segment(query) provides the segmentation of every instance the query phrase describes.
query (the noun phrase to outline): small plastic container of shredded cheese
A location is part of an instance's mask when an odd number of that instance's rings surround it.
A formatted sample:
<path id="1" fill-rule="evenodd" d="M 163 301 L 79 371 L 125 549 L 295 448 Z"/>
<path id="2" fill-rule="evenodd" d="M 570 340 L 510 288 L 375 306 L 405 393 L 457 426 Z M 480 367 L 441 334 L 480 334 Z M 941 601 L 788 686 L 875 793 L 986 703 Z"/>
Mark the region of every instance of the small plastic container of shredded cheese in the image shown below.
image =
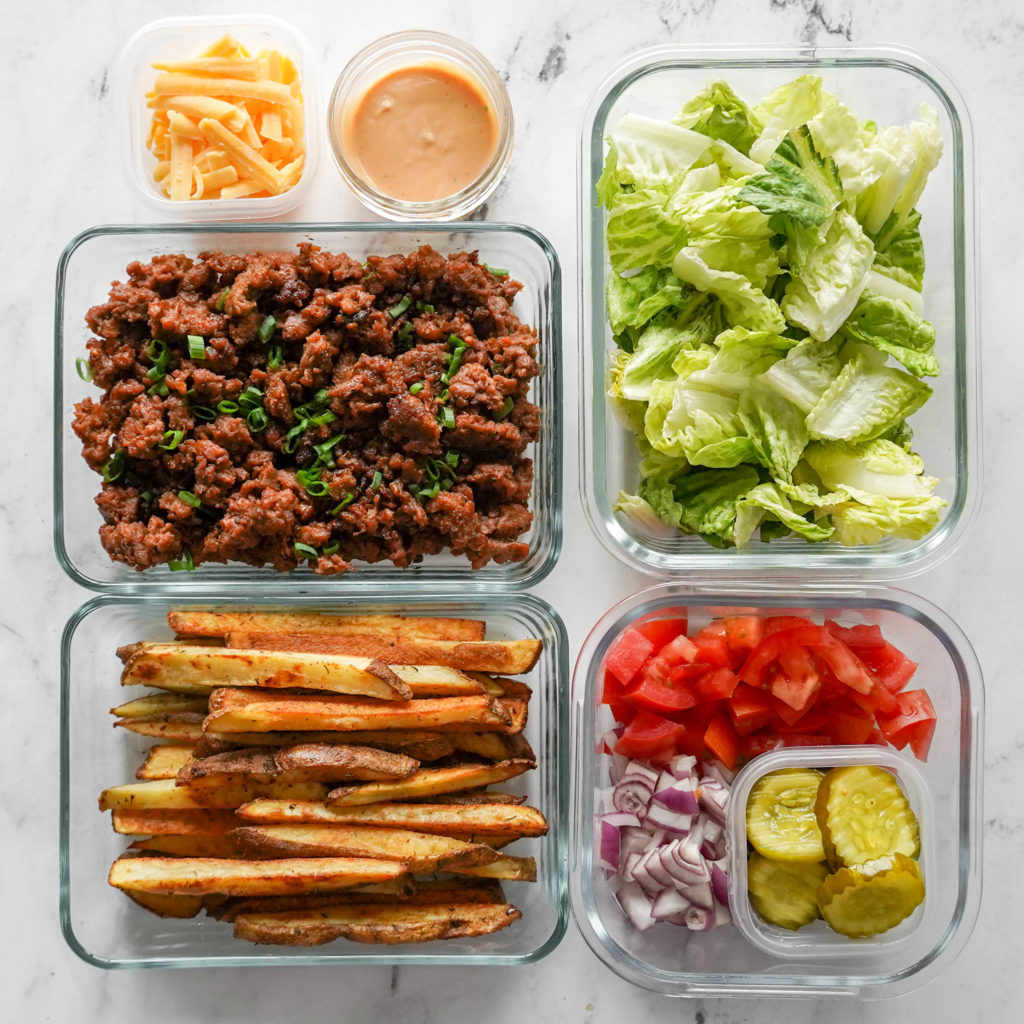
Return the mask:
<path id="1" fill-rule="evenodd" d="M 169 219 L 196 221 L 261 220 L 277 217 L 295 208 L 307 195 L 318 170 L 321 155 L 319 86 L 309 43 L 295 28 L 273 16 L 252 14 L 163 18 L 145 25 L 128 42 L 120 55 L 115 100 L 126 174 L 144 201 Z M 193 62 L 225 35 L 232 37 L 254 57 L 262 51 L 277 51 L 294 65 L 300 102 L 290 108 L 297 113 L 294 133 L 301 137 L 304 151 L 302 168 L 280 180 L 294 182 L 277 194 L 171 200 L 155 176 L 162 171 L 148 144 L 154 113 L 146 98 L 162 71 L 152 65 Z M 251 148 L 274 157 L 273 148 L 266 150 L 267 138 L 251 133 L 256 130 L 251 122 L 238 132 Z M 201 94 L 185 81 L 182 88 L 192 96 Z M 283 93 L 278 82 L 258 83 L 270 86 Z M 214 95 L 215 106 L 226 101 Z"/>

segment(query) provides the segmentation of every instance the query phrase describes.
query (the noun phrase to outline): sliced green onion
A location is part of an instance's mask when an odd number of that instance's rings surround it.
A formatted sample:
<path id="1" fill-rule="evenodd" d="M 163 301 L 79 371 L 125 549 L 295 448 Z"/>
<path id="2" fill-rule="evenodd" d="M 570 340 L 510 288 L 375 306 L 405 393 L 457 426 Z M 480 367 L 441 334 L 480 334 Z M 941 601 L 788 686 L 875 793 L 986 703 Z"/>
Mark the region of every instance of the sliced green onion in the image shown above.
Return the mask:
<path id="1" fill-rule="evenodd" d="M 239 411 L 239 404 L 232 400 L 226 399 L 221 401 L 217 405 L 216 410 L 222 414 L 229 415 L 233 414 Z"/>
<path id="2" fill-rule="evenodd" d="M 162 380 L 165 375 L 165 372 L 163 367 L 159 365 L 155 365 L 146 371 L 146 378 L 152 381 L 157 381 Z"/>
<path id="3" fill-rule="evenodd" d="M 313 424 L 320 426 L 329 424 L 334 421 L 337 417 L 332 411 L 329 410 L 313 416 L 310 422 Z"/>
<path id="4" fill-rule="evenodd" d="M 383 480 L 382 474 L 380 470 L 375 470 L 370 487 L 371 490 L 376 490 L 380 488 Z"/>
<path id="5" fill-rule="evenodd" d="M 333 449 L 337 444 L 346 439 L 347 435 L 342 432 L 330 438 L 326 441 L 314 446 L 314 450 L 317 454 L 318 458 L 330 466 L 333 466 Z"/>
<path id="6" fill-rule="evenodd" d="M 214 409 L 201 405 L 190 405 L 190 410 L 195 419 L 206 421 L 213 421 L 216 417 L 216 413 Z"/>
<path id="7" fill-rule="evenodd" d="M 514 400 L 510 396 L 505 398 L 501 409 L 493 415 L 496 422 L 502 422 L 512 411 L 514 407 Z"/>
<path id="8" fill-rule="evenodd" d="M 452 430 L 455 425 L 455 416 L 453 411 L 450 407 L 444 406 L 441 410 L 440 421 L 443 429 Z"/>
<path id="9" fill-rule="evenodd" d="M 440 475 L 436 460 L 431 458 L 427 460 L 424 470 L 429 480 L 434 481 L 438 480 Z"/>
<path id="10" fill-rule="evenodd" d="M 420 393 L 423 389 L 424 385 L 423 382 L 417 382 L 412 385 L 408 389 L 410 393 L 415 395 Z"/>
<path id="11" fill-rule="evenodd" d="M 159 447 L 167 451 L 172 451 L 177 449 L 184 437 L 184 432 L 181 430 L 167 430 L 164 434 L 160 443 Z"/>
<path id="12" fill-rule="evenodd" d="M 343 510 L 355 500 L 355 493 L 348 493 L 331 511 L 331 515 L 336 516 L 340 514 Z"/>
<path id="13" fill-rule="evenodd" d="M 321 467 L 316 466 L 306 469 L 301 469 L 296 472 L 296 479 L 303 488 L 308 487 L 309 483 L 319 480 L 321 473 Z"/>
<path id="14" fill-rule="evenodd" d="M 163 340 L 154 338 L 148 343 L 146 351 L 147 356 L 151 361 L 158 362 L 165 362 L 168 354 L 167 347 Z"/>
<path id="15" fill-rule="evenodd" d="M 450 392 L 447 388 L 442 391 L 438 397 L 441 402 L 447 402 L 450 397 Z"/>
<path id="16" fill-rule="evenodd" d="M 157 396 L 164 397 L 169 394 L 169 390 L 163 378 L 161 378 L 148 389 L 147 392 L 150 396 Z"/>
<path id="17" fill-rule="evenodd" d="M 246 423 L 250 430 L 254 432 L 259 432 L 263 430 L 268 426 L 269 420 L 265 411 L 261 408 L 253 408 L 246 414 Z"/>
<path id="18" fill-rule="evenodd" d="M 494 276 L 503 277 L 509 275 L 509 270 L 504 268 L 492 267 L 489 265 L 485 264 L 485 268 Z"/>
<path id="19" fill-rule="evenodd" d="M 458 465 L 460 458 L 460 453 L 453 449 L 446 452 L 444 459 L 445 463 L 450 467 L 454 469 Z"/>
<path id="20" fill-rule="evenodd" d="M 143 491 L 140 497 L 141 501 L 148 505 L 152 501 L 153 495 L 153 491 L 148 489 Z"/>
<path id="21" fill-rule="evenodd" d="M 87 357 L 78 357 L 75 362 L 77 374 L 84 381 L 91 382 L 93 378 L 91 365 Z"/>
<path id="22" fill-rule="evenodd" d="M 445 491 L 449 491 L 453 486 L 453 481 L 449 479 L 446 479 L 440 482 L 441 489 Z"/>
<path id="23" fill-rule="evenodd" d="M 315 548 L 309 545 L 298 542 L 294 546 L 294 550 L 296 554 L 307 559 L 315 559 L 319 558 L 319 554 Z"/>
<path id="24" fill-rule="evenodd" d="M 230 292 L 230 288 L 225 288 L 220 295 L 217 301 L 216 306 L 217 311 L 223 311 L 228 296 Z"/>
<path id="25" fill-rule="evenodd" d="M 206 356 L 205 347 L 205 339 L 196 335 L 188 334 L 187 340 L 190 358 L 194 360 L 205 360 Z"/>
<path id="26" fill-rule="evenodd" d="M 336 540 L 333 540 L 323 548 L 322 553 L 323 556 L 330 556 L 337 552 L 340 548 L 340 541 Z"/>
<path id="27" fill-rule="evenodd" d="M 411 304 L 411 298 L 406 294 L 401 300 L 388 310 L 389 316 L 393 319 L 395 319 L 405 312 Z"/>
<path id="28" fill-rule="evenodd" d="M 125 454 L 123 449 L 117 449 L 111 456 L 104 465 L 102 469 L 102 479 L 106 482 L 112 482 L 120 478 L 124 470 L 125 458 Z"/>
<path id="29" fill-rule="evenodd" d="M 196 567 L 189 549 L 185 548 L 183 551 L 183 560 L 169 560 L 167 564 L 170 571 L 194 571 Z"/>
<path id="30" fill-rule="evenodd" d="M 275 370 L 279 368 L 283 365 L 284 359 L 282 348 L 280 345 L 273 345 L 268 352 L 268 369 Z"/>
<path id="31" fill-rule="evenodd" d="M 178 498 L 186 504 L 194 508 L 198 508 L 203 504 L 200 498 L 192 492 L 187 490 L 179 490 L 177 494 Z"/>
<path id="32" fill-rule="evenodd" d="M 435 309 L 434 305 L 417 300 L 416 305 L 417 310 L 427 314 L 431 314 L 435 313 Z"/>
<path id="33" fill-rule="evenodd" d="M 321 480 L 311 481 L 305 488 L 308 494 L 315 498 L 326 497 L 329 493 L 329 487 L 328 482 Z"/>
<path id="34" fill-rule="evenodd" d="M 263 394 L 257 387 L 250 386 L 237 398 L 241 407 L 254 407 L 262 405 L 263 399 Z"/>
<path id="35" fill-rule="evenodd" d="M 398 341 L 407 342 L 412 338 L 414 331 L 412 324 L 410 322 L 406 321 L 399 330 L 397 334 Z"/>
<path id="36" fill-rule="evenodd" d="M 275 317 L 268 315 L 262 322 L 257 332 L 260 341 L 265 344 L 270 340 L 273 335 L 277 325 Z"/>
<path id="37" fill-rule="evenodd" d="M 463 348 L 467 347 L 466 342 L 456 334 L 451 333 L 446 340 L 446 343 L 453 348 L 457 348 L 461 347 Z"/>
<path id="38" fill-rule="evenodd" d="M 293 454 L 297 449 L 300 436 L 305 432 L 307 425 L 305 421 L 290 429 L 286 435 L 282 450 L 289 454 Z"/>

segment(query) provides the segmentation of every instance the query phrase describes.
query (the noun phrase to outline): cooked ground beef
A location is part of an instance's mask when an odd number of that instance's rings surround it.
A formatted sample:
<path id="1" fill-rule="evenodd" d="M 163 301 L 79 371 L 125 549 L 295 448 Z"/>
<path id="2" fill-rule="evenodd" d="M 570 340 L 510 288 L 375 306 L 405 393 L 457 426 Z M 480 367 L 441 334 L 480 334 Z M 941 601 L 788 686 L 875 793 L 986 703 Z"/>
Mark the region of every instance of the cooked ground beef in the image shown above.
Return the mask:
<path id="1" fill-rule="evenodd" d="M 510 306 L 522 285 L 479 264 L 476 253 L 439 254 L 427 246 L 408 256 L 370 257 L 366 264 L 301 243 L 296 251 L 161 256 L 127 266 L 127 281 L 113 283 L 108 301 L 89 310 L 89 364 L 103 396 L 78 402 L 74 424 L 87 463 L 105 478 L 97 503 L 103 514 L 100 538 L 111 558 L 141 569 L 161 563 L 242 562 L 288 570 L 307 559 L 320 574 L 344 572 L 356 561 L 390 560 L 403 567 L 448 547 L 474 566 L 524 559 L 529 547 L 518 539 L 531 528 L 532 461 L 523 452 L 538 436 L 539 410 L 525 398 L 537 370 L 535 331 L 520 322 Z"/>

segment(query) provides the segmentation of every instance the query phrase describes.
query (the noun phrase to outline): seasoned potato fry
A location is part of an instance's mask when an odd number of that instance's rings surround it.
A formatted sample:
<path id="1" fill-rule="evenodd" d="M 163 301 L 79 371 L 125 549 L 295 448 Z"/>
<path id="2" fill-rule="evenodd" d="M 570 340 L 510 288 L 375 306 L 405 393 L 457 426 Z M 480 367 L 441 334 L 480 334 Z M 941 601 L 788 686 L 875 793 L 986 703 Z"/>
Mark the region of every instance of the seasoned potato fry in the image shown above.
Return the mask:
<path id="1" fill-rule="evenodd" d="M 488 934 L 506 927 L 522 915 L 515 907 L 507 904 L 460 904 L 449 906 L 393 906 L 355 905 L 268 914 L 239 914 L 235 919 L 235 936 L 259 943 L 299 946 L 319 945 L 340 937 L 359 942 L 379 944 L 392 944 L 467 937 Z"/>
<path id="2" fill-rule="evenodd" d="M 102 793 L 100 799 L 100 811 L 115 808 L 189 810 L 209 808 L 232 809 L 259 797 L 314 800 L 325 798 L 329 787 L 321 783 L 285 783 L 275 782 L 258 784 L 232 779 L 216 779 L 214 783 L 200 790 L 193 786 L 179 786 L 174 779 L 137 782 L 109 788 Z"/>
<path id="3" fill-rule="evenodd" d="M 338 731 L 271 731 L 263 733 L 205 733 L 195 747 L 196 756 L 207 756 L 242 747 L 265 746 L 290 746 L 307 743 L 320 743 L 335 744 L 342 739 L 345 746 L 367 746 L 405 755 L 419 761 L 432 761 L 452 755 L 454 748 L 448 734 L 421 730 L 393 730 L 347 731 L 341 736 Z"/>
<path id="4" fill-rule="evenodd" d="M 327 655 L 360 655 L 379 658 L 387 663 L 439 665 L 467 671 L 519 674 L 530 671 L 535 665 L 541 650 L 541 641 L 533 639 L 514 641 L 459 641 L 364 634 L 311 634 L 280 632 L 231 631 L 226 637 L 228 648 L 265 649 L 280 651 L 301 651 Z"/>
<path id="5" fill-rule="evenodd" d="M 155 852 L 176 856 L 224 858 L 239 858 L 245 854 L 228 834 L 223 835 L 173 835 L 151 836 L 139 839 L 130 844 L 129 849 L 142 851 Z"/>
<path id="6" fill-rule="evenodd" d="M 451 792 L 503 781 L 516 776 L 534 767 L 533 763 L 523 760 L 510 760 L 491 765 L 469 764 L 423 769 L 400 781 L 368 783 L 362 785 L 341 787 L 331 790 L 327 797 L 328 803 L 348 806 L 384 802 Z"/>
<path id="7" fill-rule="evenodd" d="M 451 869 L 456 873 L 478 877 L 496 879 L 506 881 L 528 881 L 533 882 L 537 880 L 537 870 L 535 857 L 518 857 L 507 855 L 499 855 L 496 859 L 487 864 L 470 867 Z"/>
<path id="8" fill-rule="evenodd" d="M 370 857 L 405 862 L 410 872 L 429 873 L 441 870 L 453 870 L 456 865 L 469 866 L 491 862 L 497 856 L 491 848 L 481 844 L 472 844 L 447 837 L 407 830 L 360 825 L 284 824 L 242 826 L 229 834 L 242 850 L 251 855 L 263 857 L 337 857 L 341 856 Z"/>
<path id="9" fill-rule="evenodd" d="M 318 613 L 230 612 L 222 613 L 179 610 L 168 612 L 168 625 L 177 633 L 184 636 L 207 636 L 223 638 L 232 632 L 332 634 L 336 633 L 375 634 L 382 633 L 417 638 L 432 638 L 446 640 L 482 640 L 485 635 L 485 623 L 479 620 L 393 615 L 339 615 Z"/>
<path id="10" fill-rule="evenodd" d="M 285 895 L 306 892 L 326 892 L 374 881 L 382 881 L 404 875 L 405 867 L 401 862 L 355 858 L 294 858 L 282 860 L 241 860 L 214 858 L 133 857 L 115 861 L 107 878 L 113 887 L 149 892 L 201 895 L 212 893 L 230 895 Z"/>
<path id="11" fill-rule="evenodd" d="M 114 832 L 131 835 L 178 835 L 213 836 L 222 835 L 241 823 L 234 813 L 225 810 L 195 809 L 176 810 L 159 808 L 141 809 L 130 807 L 116 807 L 111 810 Z"/>
<path id="12" fill-rule="evenodd" d="M 478 680 L 459 670 L 443 666 L 419 665 L 402 665 L 397 664 L 389 666 L 393 672 L 409 686 L 414 698 L 453 696 L 467 694 L 483 694 L 487 692 L 486 687 Z"/>
<path id="13" fill-rule="evenodd" d="M 134 890 L 125 890 L 126 894 L 136 903 L 140 906 L 162 918 L 177 918 L 182 919 L 196 917 L 203 905 L 203 896 L 198 896 L 160 893 L 151 893 Z"/>
<path id="14" fill-rule="evenodd" d="M 175 778 L 177 774 L 192 758 L 193 748 L 185 746 L 165 745 L 156 745 L 150 749 L 145 759 L 135 773 L 135 777 L 140 780 L 147 780 Z"/>
<path id="15" fill-rule="evenodd" d="M 208 700 L 206 695 L 193 695 L 169 692 L 148 694 L 111 709 L 111 714 L 123 718 L 135 718 L 145 716 L 184 713 L 191 713 L 203 716 L 207 713 Z"/>
<path id="16" fill-rule="evenodd" d="M 496 733 L 477 733 L 461 732 L 452 734 L 452 743 L 456 750 L 496 761 L 512 758 L 521 758 L 536 762 L 536 757 L 532 749 L 521 733 L 510 734 Z"/>
<path id="17" fill-rule="evenodd" d="M 202 778 L 220 775 L 241 775 L 254 782 L 333 782 L 401 779 L 419 769 L 419 762 L 409 757 L 368 747 L 319 744 L 301 744 L 284 748 L 261 748 L 234 750 L 190 761 L 182 766 L 177 775 L 180 784 L 193 785 Z"/>
<path id="18" fill-rule="evenodd" d="M 193 746 L 199 741 L 203 733 L 203 717 L 202 713 L 182 712 L 184 713 L 152 715 L 118 719 L 113 723 L 115 727 L 123 728 L 134 733 L 162 740 L 168 744 L 182 744 Z"/>
<path id="19" fill-rule="evenodd" d="M 351 806 L 316 802 L 258 799 L 237 809 L 236 815 L 247 822 L 280 823 L 361 824 L 416 830 L 420 832 L 443 835 L 465 833 L 480 836 L 534 837 L 545 835 L 549 828 L 543 815 L 533 807 L 493 803 L 473 805 L 386 803 Z"/>
<path id="20" fill-rule="evenodd" d="M 215 733 L 317 730 L 359 731 L 381 729 L 411 729 L 479 731 L 520 731 L 525 724 L 525 703 L 476 695 L 446 698 L 427 698 L 403 703 L 362 701 L 346 697 L 311 695 L 279 695 L 251 689 L 221 688 L 210 694 L 210 713 L 204 721 L 204 729 Z"/>
<path id="21" fill-rule="evenodd" d="M 413 692 L 381 661 L 373 658 L 343 654 L 301 655 L 264 650 L 242 650 L 183 644 L 143 643 L 129 658 L 122 673 L 122 685 L 141 683 L 164 688 L 182 682 L 193 686 L 202 685 L 210 689 L 225 686 L 301 688 L 372 697 L 384 701 L 410 700 Z"/>
<path id="22" fill-rule="evenodd" d="M 476 788 L 462 792 L 442 794 L 426 798 L 422 802 L 445 804 L 468 805 L 488 804 L 521 805 L 525 803 L 527 796 Z"/>

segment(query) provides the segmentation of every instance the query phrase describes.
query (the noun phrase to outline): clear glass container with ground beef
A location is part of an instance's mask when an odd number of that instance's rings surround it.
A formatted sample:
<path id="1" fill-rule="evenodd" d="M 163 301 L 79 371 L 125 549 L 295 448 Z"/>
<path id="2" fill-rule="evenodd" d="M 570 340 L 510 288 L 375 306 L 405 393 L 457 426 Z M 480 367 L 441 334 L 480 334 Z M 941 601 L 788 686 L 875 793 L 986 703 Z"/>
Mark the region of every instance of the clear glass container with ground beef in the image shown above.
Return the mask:
<path id="1" fill-rule="evenodd" d="M 559 554 L 561 478 L 555 457 L 560 430 L 558 267 L 547 241 L 527 229 L 498 225 L 387 230 L 375 225 L 332 227 L 276 225 L 251 228 L 95 229 L 74 240 L 62 258 L 58 280 L 56 542 L 61 563 L 76 580 L 95 589 L 135 588 L 142 582 L 175 587 L 270 578 L 303 582 L 345 574 L 357 586 L 391 580 L 472 581 L 473 585 L 528 586 L 546 574 Z"/>

